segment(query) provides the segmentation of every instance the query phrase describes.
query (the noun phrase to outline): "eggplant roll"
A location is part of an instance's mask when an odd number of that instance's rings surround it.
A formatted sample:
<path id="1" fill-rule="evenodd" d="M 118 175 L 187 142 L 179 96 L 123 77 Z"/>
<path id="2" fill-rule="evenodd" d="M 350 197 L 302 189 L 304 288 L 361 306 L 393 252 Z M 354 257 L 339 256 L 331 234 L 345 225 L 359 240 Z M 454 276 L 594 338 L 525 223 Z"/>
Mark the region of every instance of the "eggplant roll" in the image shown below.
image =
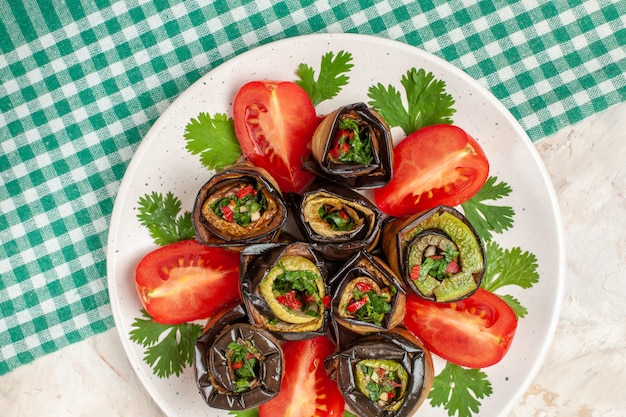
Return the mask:
<path id="1" fill-rule="evenodd" d="M 288 211 L 282 195 L 274 180 L 264 169 L 254 166 L 247 161 L 242 161 L 215 174 L 201 189 L 197 195 L 192 215 L 197 238 L 202 244 L 215 246 L 226 245 L 232 248 L 239 248 L 245 245 L 274 241 L 278 238 L 281 229 L 287 218 Z"/>
<path id="2" fill-rule="evenodd" d="M 327 270 L 324 263 L 307 243 L 295 242 L 287 245 L 279 244 L 262 244 L 250 246 L 241 252 L 240 284 L 242 297 L 251 323 L 266 329 L 282 340 L 302 340 L 326 333 L 329 314 L 327 307 L 329 303 L 329 287 L 327 283 Z"/>
<path id="3" fill-rule="evenodd" d="M 403 280 L 409 289 L 425 299 L 440 302 L 450 302 L 466 298 L 475 292 L 480 285 L 485 269 L 485 259 L 484 248 L 481 240 L 468 220 L 457 210 L 451 207 L 439 206 L 425 213 L 390 221 L 383 228 L 382 247 L 390 266 Z"/>
<path id="4" fill-rule="evenodd" d="M 349 408 L 356 414 L 363 417 L 406 417 L 414 415 L 429 393 L 433 383 L 434 374 L 432 358 L 430 352 L 424 348 L 420 341 L 404 329 L 397 328 L 388 332 L 383 332 L 362 338 L 358 340 L 339 352 L 330 356 L 324 363 L 330 377 L 336 381 Z"/>
<path id="5" fill-rule="evenodd" d="M 388 330 L 399 324 L 403 319 L 406 307 L 406 293 L 400 281 L 386 264 L 380 259 L 364 251 L 357 254 L 348 262 L 331 278 L 330 283 L 334 294 L 331 303 L 331 318 L 340 325 L 353 332 L 364 334 Z"/>
<path id="6" fill-rule="evenodd" d="M 247 322 L 246 312 L 241 304 L 223 312 L 211 320 L 195 344 L 194 369 L 198 389 L 205 402 L 213 408 L 232 410 L 242 410 L 252 408 L 272 399 L 279 393 L 284 369 L 283 354 L 278 340 L 267 331 L 251 325 Z"/>
<path id="7" fill-rule="evenodd" d="M 330 113 L 323 119 L 314 133 L 311 144 L 312 150 L 312 156 L 304 161 L 303 169 L 316 175 L 338 183 L 342 183 L 352 188 L 374 188 L 381 187 L 391 180 L 392 172 L 393 145 L 390 128 L 384 119 L 374 110 L 363 103 L 354 103 L 340 108 Z"/>
<path id="8" fill-rule="evenodd" d="M 312 189 L 301 194 L 288 193 L 287 202 L 294 215 L 295 221 L 301 233 L 308 242 L 328 260 L 347 260 L 360 250 L 371 250 L 378 244 L 382 226 L 383 216 L 379 209 L 360 193 L 340 185 L 327 182 L 315 184 Z"/>

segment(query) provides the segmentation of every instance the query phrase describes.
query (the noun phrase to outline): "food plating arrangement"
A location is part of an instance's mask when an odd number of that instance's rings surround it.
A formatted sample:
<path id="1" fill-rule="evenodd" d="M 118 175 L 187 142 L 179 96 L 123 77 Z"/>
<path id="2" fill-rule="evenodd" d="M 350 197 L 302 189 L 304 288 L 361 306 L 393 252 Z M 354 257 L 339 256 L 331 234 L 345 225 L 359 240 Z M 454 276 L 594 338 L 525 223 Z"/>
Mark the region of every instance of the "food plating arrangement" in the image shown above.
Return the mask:
<path id="1" fill-rule="evenodd" d="M 143 307 L 129 338 L 146 349 L 144 360 L 159 378 L 177 377 L 187 366 L 193 368 L 198 393 L 207 406 L 241 416 L 413 416 L 425 401 L 459 417 L 478 415 L 480 400 L 491 395 L 492 386 L 482 369 L 500 362 L 511 346 L 519 320 L 528 312 L 515 297 L 494 292 L 507 284 L 529 289 L 538 279 L 536 256 L 518 248 L 502 249 L 491 236 L 513 227 L 513 208 L 493 203 L 512 192 L 510 185 L 489 174 L 489 159 L 472 133 L 453 123 L 455 99 L 445 91 L 446 83 L 423 69 L 410 68 L 400 81 L 403 92 L 392 85 L 373 84 L 362 102 L 347 103 L 327 114 L 317 114 L 316 105 L 337 95 L 349 82 L 353 56 L 344 50 L 323 55 L 318 75 L 306 62 L 297 67 L 297 80 L 248 80 L 232 97 L 232 108 L 216 114 L 200 113 L 186 125 L 186 150 L 200 157 L 209 178 L 198 192 L 192 210 L 182 212 L 182 203 L 174 193 L 147 192 L 137 203 L 137 220 L 146 227 L 158 247 L 139 260 L 135 273 L 136 292 Z M 436 375 L 433 357 L 445 360 L 445 367 Z"/>

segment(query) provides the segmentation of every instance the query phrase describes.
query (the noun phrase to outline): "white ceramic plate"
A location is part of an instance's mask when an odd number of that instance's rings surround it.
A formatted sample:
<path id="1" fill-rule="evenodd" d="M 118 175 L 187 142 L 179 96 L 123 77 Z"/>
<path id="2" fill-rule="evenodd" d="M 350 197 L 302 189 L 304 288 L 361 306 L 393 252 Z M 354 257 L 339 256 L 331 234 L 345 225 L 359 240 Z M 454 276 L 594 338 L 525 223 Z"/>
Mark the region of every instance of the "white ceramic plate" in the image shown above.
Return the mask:
<path id="1" fill-rule="evenodd" d="M 452 119 L 480 142 L 490 161 L 490 174 L 508 183 L 514 192 L 502 202 L 515 209 L 514 228 L 494 238 L 504 248 L 518 247 L 537 255 L 540 281 L 530 289 L 506 288 L 506 292 L 517 297 L 528 310 L 528 315 L 519 322 L 516 336 L 508 354 L 501 362 L 485 370 L 493 387 L 493 395 L 481 401 L 480 416 L 505 416 L 529 385 L 536 374 L 545 356 L 557 323 L 564 277 L 564 248 L 559 213 L 553 189 L 539 156 L 526 134 L 506 108 L 475 80 L 448 63 L 415 47 L 376 37 L 347 34 L 321 34 L 286 39 L 260 47 L 240 55 L 214 69 L 191 86 L 162 115 L 147 134 L 133 158 L 122 181 L 112 215 L 108 245 L 108 284 L 114 318 L 123 345 L 131 365 L 148 392 L 167 415 L 172 417 L 227 416 L 226 411 L 208 409 L 196 389 L 192 369 L 188 368 L 181 377 L 158 379 L 143 361 L 144 348 L 128 340 L 132 322 L 140 315 L 141 304 L 135 292 L 133 276 L 136 264 L 147 253 L 156 248 L 147 231 L 136 219 L 139 197 L 153 191 L 164 193 L 171 191 L 183 201 L 183 210 L 190 211 L 197 192 L 211 174 L 185 149 L 184 132 L 186 124 L 200 112 L 229 113 L 235 92 L 246 82 L 257 79 L 295 80 L 298 65 L 305 62 L 318 70 L 322 55 L 328 52 L 348 51 L 354 56 L 349 85 L 334 99 L 318 106 L 318 113 L 323 114 L 343 105 L 367 100 L 367 89 L 378 82 L 400 88 L 399 79 L 412 67 L 425 69 L 446 82 L 446 89 L 455 99 L 457 112 Z M 420 410 L 419 416 L 448 416 L 442 407 L 432 408 L 426 401 Z M 440 371 L 445 362 L 435 359 L 436 373 Z"/>

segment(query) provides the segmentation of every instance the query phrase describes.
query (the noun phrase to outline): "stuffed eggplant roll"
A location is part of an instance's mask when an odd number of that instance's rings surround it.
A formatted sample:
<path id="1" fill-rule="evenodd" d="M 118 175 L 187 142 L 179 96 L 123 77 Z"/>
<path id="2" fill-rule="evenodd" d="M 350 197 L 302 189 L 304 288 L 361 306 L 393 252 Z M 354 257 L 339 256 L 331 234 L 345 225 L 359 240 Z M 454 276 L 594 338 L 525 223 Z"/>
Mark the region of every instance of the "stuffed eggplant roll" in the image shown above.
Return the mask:
<path id="1" fill-rule="evenodd" d="M 357 254 L 338 271 L 331 279 L 330 283 L 334 293 L 331 303 L 331 316 L 335 322 L 353 332 L 364 334 L 388 330 L 394 327 L 401 322 L 404 316 L 406 307 L 406 294 L 400 281 L 386 264 L 380 259 L 364 251 Z"/>
<path id="2" fill-rule="evenodd" d="M 310 246 L 302 241 L 286 245 L 278 244 L 265 244 L 250 246 L 242 251 L 241 270 L 241 292 L 251 323 L 268 330 L 282 340 L 302 340 L 325 333 L 328 321 L 329 289 L 327 282 L 327 271 L 324 264 Z"/>
<path id="3" fill-rule="evenodd" d="M 312 156 L 304 161 L 303 169 L 334 182 L 342 183 L 352 188 L 374 188 L 383 186 L 390 181 L 392 174 L 392 150 L 393 144 L 389 126 L 378 113 L 363 103 L 355 103 L 338 109 L 327 115 L 322 121 L 314 133 L 312 141 Z"/>
<path id="4" fill-rule="evenodd" d="M 473 294 L 480 285 L 485 269 L 485 256 L 481 240 L 468 220 L 456 209 L 444 206 L 439 206 L 425 213 L 390 221 L 384 226 L 382 246 L 390 266 L 404 281 L 409 289 L 426 299 L 439 302 L 450 302 L 465 298 Z"/>
<path id="5" fill-rule="evenodd" d="M 290 193 L 287 199 L 297 225 L 306 240 L 328 260 L 347 260 L 360 250 L 370 250 L 378 244 L 382 225 L 382 214 L 379 209 L 360 193 L 340 185 L 329 183 L 317 184 L 310 190 L 302 194 Z"/>
<path id="6" fill-rule="evenodd" d="M 218 315 L 206 326 L 205 330 L 195 344 L 194 369 L 198 389 L 205 402 L 213 408 L 232 410 L 242 410 L 256 407 L 273 398 L 279 393 L 284 367 L 282 351 L 279 342 L 267 331 L 248 324 L 245 309 L 240 304 Z"/>
<path id="7" fill-rule="evenodd" d="M 328 372 L 331 378 L 336 380 L 347 404 L 354 413 L 362 417 L 408 417 L 414 415 L 429 393 L 433 382 L 434 374 L 431 354 L 424 348 L 420 341 L 404 329 L 397 328 L 388 332 L 384 332 L 359 339 L 344 349 L 328 358 L 325 363 Z"/>
<path id="8" fill-rule="evenodd" d="M 217 173 L 202 187 L 197 196 L 193 211 L 193 222 L 198 240 L 205 245 L 227 245 L 233 249 L 246 245 L 276 240 L 287 217 L 287 209 L 281 193 L 271 176 L 265 170 L 252 166 L 247 160 L 236 164 Z"/>

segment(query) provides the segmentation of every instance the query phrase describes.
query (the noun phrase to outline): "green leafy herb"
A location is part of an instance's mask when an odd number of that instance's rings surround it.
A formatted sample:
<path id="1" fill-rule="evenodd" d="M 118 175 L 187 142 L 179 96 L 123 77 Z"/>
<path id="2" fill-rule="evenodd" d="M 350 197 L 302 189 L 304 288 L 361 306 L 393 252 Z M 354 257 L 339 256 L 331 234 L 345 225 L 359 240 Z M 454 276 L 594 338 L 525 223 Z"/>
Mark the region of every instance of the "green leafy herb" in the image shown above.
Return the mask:
<path id="1" fill-rule="evenodd" d="M 202 326 L 195 324 L 187 323 L 176 325 L 171 325 L 156 323 L 145 310 L 141 310 L 144 319 L 136 318 L 132 325 L 134 329 L 130 331 L 130 340 L 144 347 L 145 351 L 144 361 L 151 367 L 155 375 L 162 379 L 173 375 L 179 376 L 185 367 L 190 366 L 193 362 L 194 343 L 201 334 Z"/>
<path id="2" fill-rule="evenodd" d="M 516 298 L 510 295 L 503 295 L 495 294 L 499 297 L 509 305 L 517 317 L 521 318 L 525 317 L 528 312 L 528 310 L 523 306 L 521 304 Z"/>
<path id="3" fill-rule="evenodd" d="M 506 206 L 498 206 L 487 204 L 484 201 L 495 201 L 507 196 L 511 193 L 511 188 L 506 182 L 496 182 L 498 178 L 493 176 L 488 178 L 482 188 L 469 200 L 462 204 L 463 210 L 466 217 L 473 226 L 478 234 L 484 240 L 489 242 L 492 238 L 492 232 L 500 233 L 511 228 L 513 224 L 513 217 L 515 213 L 512 207 Z"/>
<path id="4" fill-rule="evenodd" d="M 301 270 L 287 270 L 282 263 L 279 263 L 279 267 L 283 270 L 276 278 L 273 283 L 273 290 L 278 292 L 280 294 L 284 294 L 294 290 L 300 292 L 306 293 L 307 296 L 312 296 L 319 300 L 319 290 L 316 282 L 320 279 L 319 275 L 311 271 Z"/>
<path id="5" fill-rule="evenodd" d="M 451 116 L 457 111 L 453 108 L 454 102 L 452 96 L 445 92 L 445 81 L 436 80 L 432 73 L 426 73 L 425 70 L 412 68 L 402 77 L 401 83 L 405 90 L 407 107 L 405 109 L 400 92 L 392 84 L 385 88 L 381 83 L 370 87 L 368 91 L 368 97 L 372 100 L 368 103 L 380 113 L 391 127 L 399 126 L 407 135 L 423 127 L 438 124 L 452 124 Z"/>
<path id="6" fill-rule="evenodd" d="M 251 384 L 257 379 L 258 366 L 259 360 L 263 358 L 258 349 L 254 346 L 252 342 L 248 340 L 239 339 L 235 342 L 228 343 L 228 348 L 226 356 L 234 374 L 236 387 L 234 392 L 244 392 L 251 388 Z"/>
<path id="7" fill-rule="evenodd" d="M 227 413 L 230 415 L 238 417 L 259 417 L 259 412 L 258 408 L 251 408 L 253 409 L 241 410 L 231 410 Z"/>
<path id="8" fill-rule="evenodd" d="M 232 164 L 241 156 L 242 152 L 241 148 L 235 134 L 233 118 L 228 118 L 225 114 L 217 113 L 213 117 L 209 114 L 203 112 L 199 114 L 197 119 L 193 119 L 187 124 L 184 136 L 187 142 L 186 149 L 191 153 L 195 155 L 200 155 L 201 164 L 210 169 L 219 170 L 228 165 Z"/>
<path id="9" fill-rule="evenodd" d="M 370 164 L 372 161 L 371 141 L 367 130 L 361 131 L 358 121 L 345 117 L 339 123 L 338 135 L 334 139 L 332 148 L 329 152 L 331 158 L 336 161 L 343 163 L 356 163 L 366 165 Z"/>
<path id="10" fill-rule="evenodd" d="M 338 231 L 349 231 L 354 229 L 356 224 L 354 220 L 343 210 L 336 210 L 333 208 L 322 206 L 318 209 L 318 213 L 321 219 L 326 221 L 330 225 L 333 230 Z"/>
<path id="11" fill-rule="evenodd" d="M 492 391 L 491 383 L 487 380 L 487 375 L 479 369 L 469 369 L 447 362 L 441 373 L 434 378 L 434 382 L 429 397 L 432 406 L 443 406 L 447 411 L 449 416 L 457 415 L 457 417 L 472 417 L 474 413 L 478 413 L 481 399 L 491 395 Z"/>
<path id="12" fill-rule="evenodd" d="M 183 240 L 188 239 L 195 238 L 195 232 L 192 221 L 190 212 L 185 212 L 179 216 L 182 205 L 181 201 L 169 191 L 164 197 L 161 193 L 152 192 L 151 194 L 147 194 L 140 198 L 137 217 L 141 224 L 149 229 L 151 236 L 157 245 L 163 246 Z"/>
<path id="13" fill-rule="evenodd" d="M 348 82 L 349 78 L 345 75 L 354 65 L 350 63 L 352 59 L 352 53 L 341 51 L 335 56 L 331 51 L 322 56 L 319 76 L 316 81 L 313 68 L 304 63 L 300 64 L 297 73 L 300 79 L 295 82 L 307 92 L 314 106 L 316 106 L 325 100 L 335 97 Z"/>
<path id="14" fill-rule="evenodd" d="M 510 285 L 514 285 L 526 289 L 532 287 L 539 279 L 537 259 L 535 255 L 527 251 L 523 251 L 518 246 L 511 249 L 503 249 L 496 241 L 488 242 L 485 249 L 486 255 L 486 267 L 481 286 L 487 290 L 493 292 L 502 287 Z M 515 312 L 518 317 L 524 317 L 527 311 L 514 297 L 510 296 L 500 296 Z"/>

